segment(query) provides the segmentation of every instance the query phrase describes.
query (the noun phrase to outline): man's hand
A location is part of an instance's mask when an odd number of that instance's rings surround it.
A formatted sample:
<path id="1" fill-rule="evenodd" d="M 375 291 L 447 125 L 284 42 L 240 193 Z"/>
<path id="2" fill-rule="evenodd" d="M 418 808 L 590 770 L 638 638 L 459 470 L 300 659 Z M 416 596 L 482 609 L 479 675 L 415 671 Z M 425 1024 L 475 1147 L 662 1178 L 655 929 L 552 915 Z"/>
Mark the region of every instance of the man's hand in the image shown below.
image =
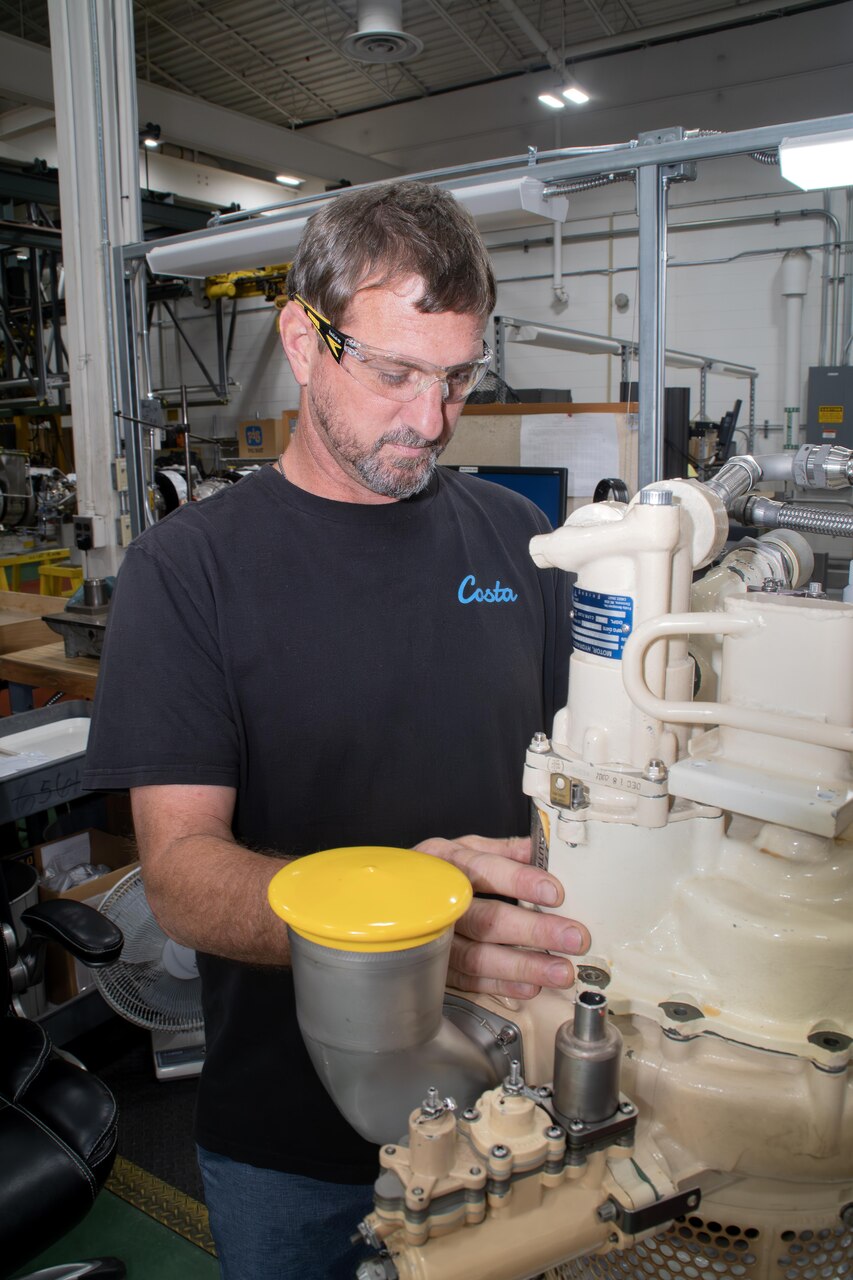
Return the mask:
<path id="1" fill-rule="evenodd" d="M 476 899 L 457 923 L 450 958 L 448 984 L 464 990 L 521 998 L 533 997 L 544 987 L 569 987 L 575 978 L 572 964 L 563 956 L 583 954 L 591 944 L 587 929 L 575 920 L 493 900 Z M 561 905 L 565 893 L 556 877 L 529 865 L 531 847 L 529 838 L 494 839 L 470 835 L 454 840 L 431 838 L 416 846 L 419 850 L 452 863 L 467 875 L 476 893 L 495 894 L 549 907 Z"/>

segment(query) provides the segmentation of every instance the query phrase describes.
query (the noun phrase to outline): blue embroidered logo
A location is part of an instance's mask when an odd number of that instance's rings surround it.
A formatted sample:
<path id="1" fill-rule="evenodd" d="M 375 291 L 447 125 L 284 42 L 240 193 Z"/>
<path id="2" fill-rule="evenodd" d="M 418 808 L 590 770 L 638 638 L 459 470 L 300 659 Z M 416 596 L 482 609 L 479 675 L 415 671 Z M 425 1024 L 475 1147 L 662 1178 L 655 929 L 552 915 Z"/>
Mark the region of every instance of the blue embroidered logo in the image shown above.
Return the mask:
<path id="1" fill-rule="evenodd" d="M 476 579 L 473 574 L 469 574 L 461 581 L 457 595 L 460 603 L 467 604 L 472 602 L 485 603 L 505 603 L 517 601 L 518 595 L 509 587 L 502 586 L 498 579 L 493 586 L 485 589 L 476 586 Z"/>

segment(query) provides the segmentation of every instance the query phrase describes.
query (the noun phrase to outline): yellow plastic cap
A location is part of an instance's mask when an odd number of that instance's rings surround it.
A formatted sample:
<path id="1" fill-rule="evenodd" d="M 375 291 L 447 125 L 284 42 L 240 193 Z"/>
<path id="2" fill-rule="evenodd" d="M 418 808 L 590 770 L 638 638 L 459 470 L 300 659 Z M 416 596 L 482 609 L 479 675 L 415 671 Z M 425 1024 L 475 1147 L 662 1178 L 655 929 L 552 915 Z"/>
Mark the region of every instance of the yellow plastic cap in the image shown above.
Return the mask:
<path id="1" fill-rule="evenodd" d="M 327 850 L 295 860 L 275 874 L 267 891 L 271 908 L 296 932 L 314 943 L 341 950 L 364 951 L 402 950 L 423 945 L 437 938 L 463 914 L 472 900 L 472 886 L 465 875 L 449 863 L 416 850 L 366 846 Z"/>

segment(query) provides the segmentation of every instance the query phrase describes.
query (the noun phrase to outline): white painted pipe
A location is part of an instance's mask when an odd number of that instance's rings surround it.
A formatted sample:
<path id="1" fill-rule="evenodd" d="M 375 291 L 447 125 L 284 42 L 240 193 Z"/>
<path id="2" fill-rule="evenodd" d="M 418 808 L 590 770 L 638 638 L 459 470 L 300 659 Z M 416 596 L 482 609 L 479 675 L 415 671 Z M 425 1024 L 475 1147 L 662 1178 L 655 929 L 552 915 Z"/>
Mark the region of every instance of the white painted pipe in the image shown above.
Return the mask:
<path id="1" fill-rule="evenodd" d="M 563 222 L 555 220 L 553 224 L 553 293 L 555 303 L 562 307 L 568 305 L 568 296 L 563 284 L 563 269 L 562 260 L 563 238 Z"/>
<path id="2" fill-rule="evenodd" d="M 806 250 L 796 249 L 785 253 L 782 264 L 782 293 L 785 305 L 786 326 L 784 359 L 785 357 L 784 410 L 792 413 L 793 440 L 798 440 L 800 420 L 800 403 L 802 383 L 802 321 L 804 301 L 807 291 L 811 258 Z"/>
<path id="3" fill-rule="evenodd" d="M 669 615 L 641 624 L 626 642 L 622 657 L 622 678 L 627 695 L 640 711 L 656 720 L 671 724 L 721 725 L 849 752 L 853 749 L 853 728 L 760 710 L 713 702 L 673 702 L 655 696 L 649 688 L 644 675 L 644 656 L 650 646 L 660 639 L 688 634 L 745 635 L 761 626 L 761 622 L 732 617 L 722 617 L 718 614 L 700 615 L 688 613 Z"/>

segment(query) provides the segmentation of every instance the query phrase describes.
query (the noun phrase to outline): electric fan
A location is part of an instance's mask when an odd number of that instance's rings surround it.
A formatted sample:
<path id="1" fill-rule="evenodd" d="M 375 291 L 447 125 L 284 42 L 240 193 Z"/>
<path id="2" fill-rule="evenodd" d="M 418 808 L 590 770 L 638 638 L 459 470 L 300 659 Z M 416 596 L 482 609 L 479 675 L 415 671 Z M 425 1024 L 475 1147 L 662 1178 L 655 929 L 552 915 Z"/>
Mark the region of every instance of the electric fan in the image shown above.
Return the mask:
<path id="1" fill-rule="evenodd" d="M 204 1036 L 201 1003 L 201 985 L 194 951 L 175 942 L 162 931 L 146 899 L 140 870 L 136 868 L 123 878 L 102 899 L 99 910 L 120 928 L 125 938 L 120 958 L 115 963 L 93 971 L 94 980 L 105 1001 L 120 1016 L 150 1031 L 156 1078 L 163 1079 L 192 1076 L 200 1072 L 204 1056 Z"/>

